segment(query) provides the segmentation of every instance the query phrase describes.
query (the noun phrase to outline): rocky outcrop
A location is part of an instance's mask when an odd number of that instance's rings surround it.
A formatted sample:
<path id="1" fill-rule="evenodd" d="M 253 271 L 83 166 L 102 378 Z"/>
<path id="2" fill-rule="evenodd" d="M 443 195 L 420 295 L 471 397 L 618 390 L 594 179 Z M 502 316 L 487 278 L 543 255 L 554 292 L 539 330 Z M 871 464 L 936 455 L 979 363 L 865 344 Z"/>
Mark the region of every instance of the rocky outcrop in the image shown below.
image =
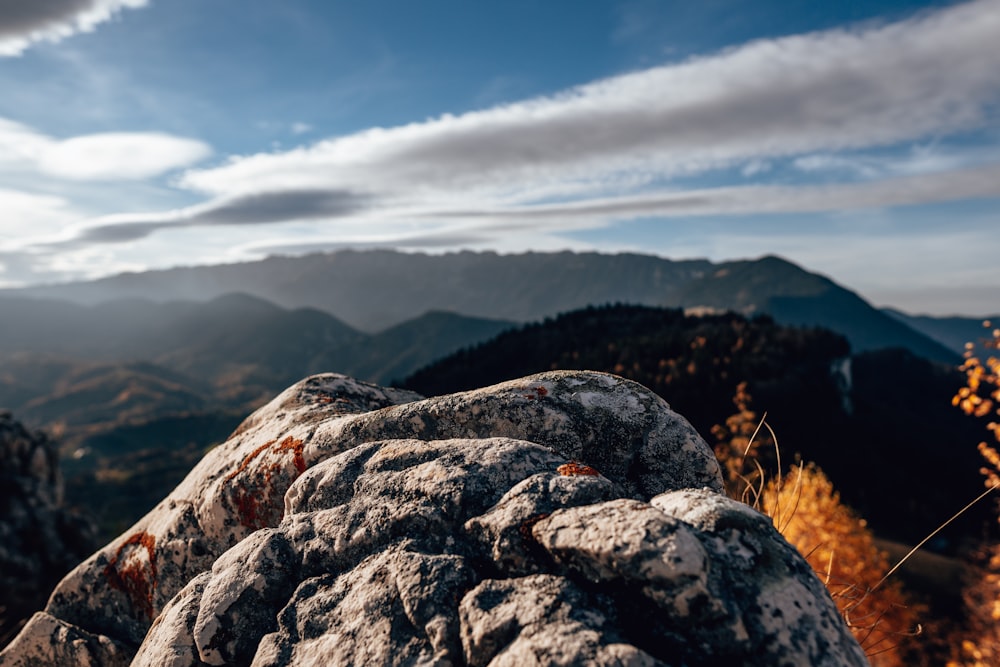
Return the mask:
<path id="1" fill-rule="evenodd" d="M 0 658 L 1 667 L 72 663 L 99 665 L 352 665 L 363 664 L 504 665 L 862 665 L 867 663 L 825 590 L 800 555 L 778 535 L 766 517 L 721 495 L 719 468 L 710 450 L 689 424 L 652 393 L 637 384 L 606 374 L 550 372 L 470 392 L 422 400 L 412 393 L 367 385 L 339 375 L 319 375 L 296 384 L 249 418 L 226 443 L 209 453 L 180 486 L 139 523 L 73 571 Z"/>
<path id="2" fill-rule="evenodd" d="M 8 412 L 0 411 L 0 647 L 6 644 L 18 626 L 35 610 L 40 608 L 56 583 L 93 548 L 92 529 L 86 521 L 67 512 L 62 506 L 62 484 L 55 445 L 43 434 L 29 431 Z"/>

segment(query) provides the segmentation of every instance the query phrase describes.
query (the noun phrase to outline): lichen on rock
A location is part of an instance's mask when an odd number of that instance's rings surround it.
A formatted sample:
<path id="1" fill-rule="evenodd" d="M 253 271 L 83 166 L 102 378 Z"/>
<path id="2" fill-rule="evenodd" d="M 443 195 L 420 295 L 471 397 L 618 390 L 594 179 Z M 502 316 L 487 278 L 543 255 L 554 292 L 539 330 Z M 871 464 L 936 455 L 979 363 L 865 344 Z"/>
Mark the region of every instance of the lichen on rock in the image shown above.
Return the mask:
<path id="1" fill-rule="evenodd" d="M 91 664 L 115 664 L 125 654 L 136 665 L 339 665 L 366 664 L 488 665 L 862 665 L 867 663 L 826 592 L 798 553 L 779 536 L 767 518 L 721 495 L 721 477 L 711 450 L 685 420 L 651 392 L 620 377 L 591 372 L 550 372 L 470 392 L 426 399 L 330 374 L 306 378 L 250 417 L 227 442 L 209 453 L 176 490 L 133 528 L 82 564 L 61 583 L 45 611 L 50 627 L 68 628 L 118 651 L 92 652 Z M 0 667 L 38 664 L 52 643 L 35 629 L 0 655 Z"/>

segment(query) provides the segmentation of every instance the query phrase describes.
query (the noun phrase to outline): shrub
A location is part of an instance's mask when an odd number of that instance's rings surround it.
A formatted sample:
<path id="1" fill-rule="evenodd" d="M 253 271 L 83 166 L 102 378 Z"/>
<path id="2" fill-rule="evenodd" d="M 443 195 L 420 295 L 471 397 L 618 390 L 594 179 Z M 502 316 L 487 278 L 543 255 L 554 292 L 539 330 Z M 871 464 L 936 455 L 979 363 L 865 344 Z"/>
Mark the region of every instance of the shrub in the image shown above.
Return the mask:
<path id="1" fill-rule="evenodd" d="M 919 623 L 926 609 L 910 600 L 897 581 L 880 581 L 890 567 L 886 554 L 876 547 L 873 536 L 866 523 L 841 501 L 830 480 L 817 465 L 809 464 L 792 468 L 786 478 L 773 477 L 764 485 L 760 508 L 773 519 L 779 532 L 798 549 L 825 583 L 849 627 L 876 667 L 904 666 L 903 648 L 919 630 Z"/>
<path id="2" fill-rule="evenodd" d="M 994 544 L 986 547 L 984 559 L 985 563 L 978 577 L 963 593 L 966 615 L 964 628 L 953 637 L 953 655 L 947 667 L 985 667 L 1000 664 L 1000 545 Z M 1000 415 L 1000 358 L 996 353 L 1000 348 L 1000 329 L 993 329 L 990 336 L 981 345 L 987 355 L 984 361 L 977 356 L 975 343 L 966 343 L 965 362 L 960 366 L 966 375 L 966 383 L 952 399 L 952 403 L 966 414 L 986 421 L 985 427 L 993 436 L 993 441 L 1000 441 L 1000 424 L 993 420 Z M 1000 487 L 1000 454 L 996 448 L 984 441 L 977 446 L 986 463 L 981 469 L 988 488 Z M 992 324 L 987 320 L 984 325 L 988 330 Z"/>
<path id="3" fill-rule="evenodd" d="M 831 482 L 818 466 L 811 464 L 794 467 L 786 478 L 780 474 L 780 454 L 776 455 L 777 471 L 769 479 L 757 459 L 765 442 L 778 454 L 777 444 L 770 430 L 751 408 L 752 398 L 745 382 L 739 384 L 733 401 L 737 411 L 711 431 L 716 439 L 715 452 L 724 471 L 727 494 L 749 504 L 769 515 L 779 532 L 796 547 L 826 584 L 842 615 L 875 667 L 895 667 L 904 665 L 904 644 L 919 631 L 919 619 L 927 610 L 909 600 L 897 581 L 881 581 L 889 566 L 887 556 L 876 547 L 873 536 L 866 523 L 841 501 Z"/>

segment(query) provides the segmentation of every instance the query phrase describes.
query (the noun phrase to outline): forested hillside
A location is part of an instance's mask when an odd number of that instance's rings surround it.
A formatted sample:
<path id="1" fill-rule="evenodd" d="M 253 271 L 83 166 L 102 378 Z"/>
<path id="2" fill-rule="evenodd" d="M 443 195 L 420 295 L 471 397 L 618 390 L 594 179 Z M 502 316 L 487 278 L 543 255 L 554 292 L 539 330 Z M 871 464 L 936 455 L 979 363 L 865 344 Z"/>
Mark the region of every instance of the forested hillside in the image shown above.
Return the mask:
<path id="1" fill-rule="evenodd" d="M 402 386 L 429 395 L 443 394 L 555 368 L 601 370 L 622 375 L 650 387 L 693 423 L 705 437 L 734 410 L 732 398 L 739 383 L 746 382 L 756 410 L 767 413 L 787 462 L 797 454 L 824 467 L 849 505 L 854 506 L 881 535 L 913 544 L 966 503 L 980 483 L 977 426 L 949 406 L 964 377 L 954 368 L 938 365 L 899 349 L 853 355 L 844 337 L 821 329 L 782 327 L 765 315 L 749 319 L 733 313 L 695 317 L 677 310 L 618 305 L 577 311 L 501 334 L 496 339 L 448 357 L 410 376 Z M 947 551 L 976 536 L 989 519 L 989 507 L 983 506 L 966 516 L 933 547 Z"/>

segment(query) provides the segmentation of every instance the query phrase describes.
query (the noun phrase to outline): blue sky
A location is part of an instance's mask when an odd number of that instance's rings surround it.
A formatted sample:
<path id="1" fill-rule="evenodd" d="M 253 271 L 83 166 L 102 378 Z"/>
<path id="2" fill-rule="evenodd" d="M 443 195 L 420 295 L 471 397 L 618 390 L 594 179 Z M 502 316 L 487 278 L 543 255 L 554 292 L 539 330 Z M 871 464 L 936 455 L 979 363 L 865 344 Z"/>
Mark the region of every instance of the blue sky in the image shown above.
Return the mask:
<path id="1" fill-rule="evenodd" d="M 777 253 L 859 291 L 876 304 L 929 313 L 995 314 L 1000 306 L 1000 0 L 963 2 L 740 0 L 533 0 L 496 2 L 379 0 L 34 0 L 0 5 L 0 286 L 70 280 L 145 268 L 238 261 L 347 247 L 386 247 L 433 252 L 463 249 L 642 251 L 675 258 L 733 259 Z"/>

